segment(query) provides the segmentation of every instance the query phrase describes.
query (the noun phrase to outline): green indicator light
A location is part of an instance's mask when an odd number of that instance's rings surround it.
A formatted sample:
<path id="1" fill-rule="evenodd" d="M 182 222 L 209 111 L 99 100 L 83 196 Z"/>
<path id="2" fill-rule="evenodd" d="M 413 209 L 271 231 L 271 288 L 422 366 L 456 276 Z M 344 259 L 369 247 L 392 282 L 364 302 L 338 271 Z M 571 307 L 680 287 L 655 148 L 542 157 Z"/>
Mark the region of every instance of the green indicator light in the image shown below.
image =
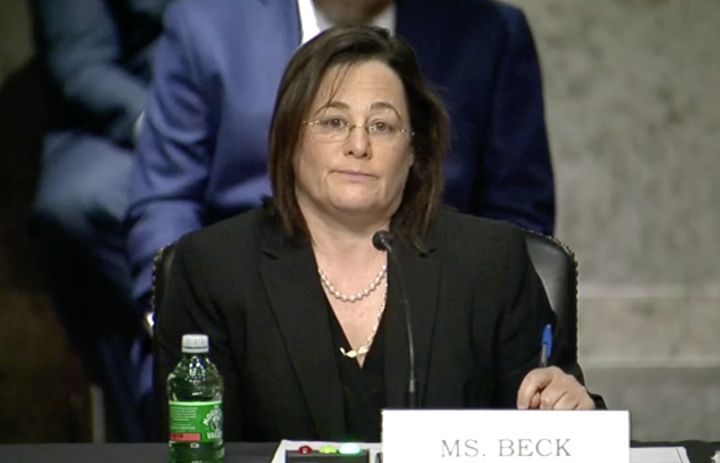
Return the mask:
<path id="1" fill-rule="evenodd" d="M 361 452 L 359 445 L 352 443 L 344 443 L 346 444 L 342 444 L 339 448 L 339 453 L 342 454 L 357 454 Z"/>
<path id="2" fill-rule="evenodd" d="M 337 453 L 337 449 L 330 445 L 324 445 L 319 449 L 319 453 L 321 453 L 326 454 Z"/>

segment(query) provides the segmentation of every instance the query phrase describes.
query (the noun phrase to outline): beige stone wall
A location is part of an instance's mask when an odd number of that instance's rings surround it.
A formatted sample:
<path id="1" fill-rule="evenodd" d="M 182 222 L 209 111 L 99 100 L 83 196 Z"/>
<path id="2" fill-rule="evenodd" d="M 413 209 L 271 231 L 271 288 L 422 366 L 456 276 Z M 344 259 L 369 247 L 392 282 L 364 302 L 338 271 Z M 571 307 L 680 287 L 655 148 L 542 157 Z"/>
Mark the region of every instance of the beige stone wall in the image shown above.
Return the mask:
<path id="1" fill-rule="evenodd" d="M 515 0 L 526 10 L 535 31 L 544 67 L 548 117 L 558 182 L 559 206 L 558 234 L 589 258 L 582 268 L 586 279 L 595 284 L 666 284 L 715 285 L 720 283 L 720 261 L 708 255 L 720 230 L 720 214 L 713 214 L 720 189 L 720 113 L 720 3 L 716 0 L 607 0 L 600 2 L 585 0 Z"/>
<path id="2" fill-rule="evenodd" d="M 720 1 L 712 0 L 510 0 L 525 10 L 535 34 L 544 72 L 548 122 L 557 181 L 559 217 L 557 234 L 579 255 L 581 275 L 580 326 L 581 356 L 591 381 L 608 397 L 611 406 L 633 410 L 633 437 L 640 439 L 719 438 L 720 430 L 720 341 L 720 207 Z"/>

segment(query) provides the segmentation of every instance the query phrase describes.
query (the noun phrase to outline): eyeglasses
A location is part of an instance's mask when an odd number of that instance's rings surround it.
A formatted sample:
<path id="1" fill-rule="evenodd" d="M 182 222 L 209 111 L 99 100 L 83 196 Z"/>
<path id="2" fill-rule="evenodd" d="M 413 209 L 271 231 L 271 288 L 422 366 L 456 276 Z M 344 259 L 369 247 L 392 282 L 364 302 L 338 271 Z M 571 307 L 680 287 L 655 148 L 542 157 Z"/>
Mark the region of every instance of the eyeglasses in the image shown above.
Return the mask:
<path id="1" fill-rule="evenodd" d="M 368 124 L 351 124 L 342 118 L 335 116 L 332 116 L 312 121 L 302 122 L 309 127 L 312 134 L 318 139 L 329 142 L 340 142 L 348 139 L 351 131 L 355 128 L 363 128 L 366 132 L 373 143 L 385 145 L 397 143 L 403 140 L 407 134 L 413 137 L 414 133 L 401 126 L 399 121 L 378 120 Z"/>

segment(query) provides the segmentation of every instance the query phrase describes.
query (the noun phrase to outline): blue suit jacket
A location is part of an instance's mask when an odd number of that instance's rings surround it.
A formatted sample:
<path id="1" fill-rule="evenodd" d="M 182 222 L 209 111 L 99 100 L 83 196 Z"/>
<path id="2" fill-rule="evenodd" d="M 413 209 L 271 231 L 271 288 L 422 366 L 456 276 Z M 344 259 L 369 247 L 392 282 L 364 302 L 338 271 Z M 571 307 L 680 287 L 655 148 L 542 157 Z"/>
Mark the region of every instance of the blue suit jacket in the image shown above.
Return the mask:
<path id="1" fill-rule="evenodd" d="M 302 39 L 296 0 L 179 0 L 167 8 L 163 33 L 156 51 L 152 91 L 131 180 L 131 204 L 128 216 L 128 251 L 135 280 L 134 295 L 145 299 L 150 291 L 152 259 L 159 248 L 190 231 L 258 205 L 261 195 L 271 193 L 266 173 L 267 136 L 277 88 L 284 68 Z M 397 0 L 397 33 L 413 45 L 423 70 L 448 107 L 454 130 L 453 148 L 445 166 L 445 201 L 460 211 L 507 220 L 551 234 L 554 221 L 554 188 L 544 121 L 540 73 L 536 51 L 528 24 L 519 9 L 487 0 Z"/>

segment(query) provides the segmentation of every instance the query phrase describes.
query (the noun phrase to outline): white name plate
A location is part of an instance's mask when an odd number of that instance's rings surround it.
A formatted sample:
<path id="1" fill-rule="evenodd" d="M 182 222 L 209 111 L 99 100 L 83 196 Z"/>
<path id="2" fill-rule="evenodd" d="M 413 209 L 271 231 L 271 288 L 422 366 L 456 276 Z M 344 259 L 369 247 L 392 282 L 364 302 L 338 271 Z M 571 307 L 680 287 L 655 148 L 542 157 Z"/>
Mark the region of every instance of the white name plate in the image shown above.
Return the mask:
<path id="1" fill-rule="evenodd" d="M 444 462 L 503 463 L 535 462 L 554 463 L 629 463 L 630 427 L 630 417 L 628 411 L 479 410 L 382 410 L 382 435 L 383 463 L 434 463 Z"/>

